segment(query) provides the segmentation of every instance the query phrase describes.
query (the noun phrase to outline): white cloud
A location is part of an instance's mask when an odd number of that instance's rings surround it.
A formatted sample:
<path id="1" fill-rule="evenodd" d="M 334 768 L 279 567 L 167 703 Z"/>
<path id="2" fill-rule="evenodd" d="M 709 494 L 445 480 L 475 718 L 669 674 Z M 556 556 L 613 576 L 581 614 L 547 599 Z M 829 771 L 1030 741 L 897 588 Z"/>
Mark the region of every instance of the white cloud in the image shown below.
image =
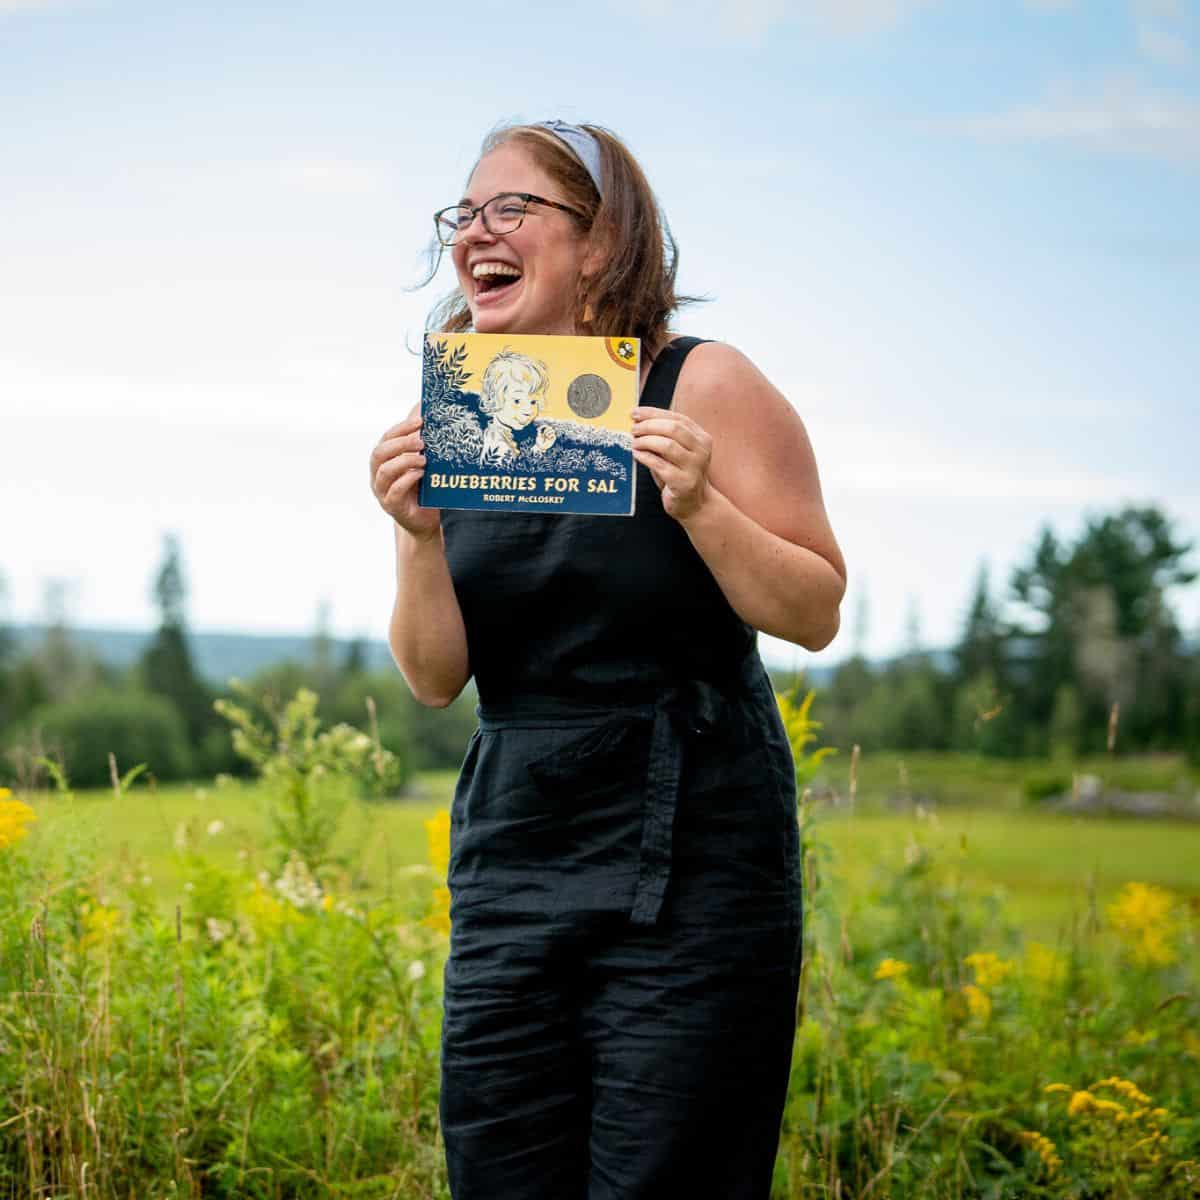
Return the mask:
<path id="1" fill-rule="evenodd" d="M 812 24 L 836 35 L 849 36 L 872 34 L 893 28 L 917 11 L 933 4 L 938 0 L 689 0 L 631 0 L 631 6 L 645 18 L 656 23 L 685 15 L 692 29 L 709 29 L 717 34 L 743 41 L 758 41 L 773 27 L 784 24 Z"/>
<path id="2" fill-rule="evenodd" d="M 952 121 L 948 127 L 983 140 L 1058 143 L 1100 152 L 1144 155 L 1172 159 L 1200 159 L 1200 102 L 1180 93 L 1151 89 L 1133 76 L 1111 76 L 1096 84 L 1083 86 L 1063 81 L 1051 88 L 1043 100 L 999 113 Z"/>
<path id="3" fill-rule="evenodd" d="M 1182 66 L 1190 62 L 1192 57 L 1191 48 L 1185 39 L 1174 32 L 1146 25 L 1138 28 L 1138 45 L 1140 53 L 1148 59 L 1171 66 Z"/>

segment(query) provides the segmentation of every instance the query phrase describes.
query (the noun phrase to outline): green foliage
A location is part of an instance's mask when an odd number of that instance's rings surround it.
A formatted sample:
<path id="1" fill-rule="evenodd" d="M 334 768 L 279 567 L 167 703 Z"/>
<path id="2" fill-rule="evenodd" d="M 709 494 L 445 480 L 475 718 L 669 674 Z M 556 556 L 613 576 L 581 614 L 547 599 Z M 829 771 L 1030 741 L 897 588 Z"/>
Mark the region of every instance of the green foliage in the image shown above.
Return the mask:
<path id="1" fill-rule="evenodd" d="M 160 625 L 154 637 L 141 656 L 138 673 L 144 689 L 170 701 L 181 717 L 198 766 L 206 770 L 220 770 L 226 765 L 222 744 L 209 738 L 216 725 L 213 714 L 211 694 L 195 670 L 183 621 L 186 591 L 179 540 L 173 535 L 168 535 L 165 540 L 163 560 L 156 575 L 153 591 L 160 613 Z"/>
<path id="2" fill-rule="evenodd" d="M 314 873 L 335 861 L 331 846 L 342 812 L 350 800 L 361 795 L 380 796 L 394 791 L 403 780 L 402 762 L 375 739 L 345 723 L 322 730 L 317 712 L 318 696 L 304 687 L 281 708 L 267 707 L 265 717 L 256 711 L 246 689 L 239 689 L 244 703 L 218 699 L 215 710 L 233 726 L 233 746 L 263 780 L 272 799 L 271 824 L 282 862 L 294 854 Z"/>
<path id="3" fill-rule="evenodd" d="M 28 797 L 40 809 L 62 804 L 60 820 L 40 819 L 0 863 L 0 1196 L 48 1194 L 105 1200 L 190 1194 L 249 1200 L 344 1195 L 446 1199 L 437 1122 L 439 983 L 446 941 L 429 918 L 428 893 L 444 871 L 446 813 L 428 820 L 431 871 L 419 840 L 410 842 L 404 878 L 418 880 L 424 899 L 361 889 L 362 860 L 315 874 L 296 855 L 270 873 L 218 861 L 219 837 L 194 839 L 179 860 L 186 882 L 179 924 L 154 904 L 137 848 L 98 862 L 79 800 L 66 790 L 52 804 Z M 1200 928 L 1182 896 L 1161 887 L 1125 887 L 1111 903 L 1086 890 L 1083 838 L 1074 823 L 1029 815 L 962 814 L 969 841 L 936 816 L 840 816 L 810 806 L 804 814 L 807 897 L 805 981 L 772 1200 L 963 1200 L 1040 1197 L 1062 1200 L 1191 1200 L 1200 1152 Z M 975 839 L 988 831 L 1005 857 L 1028 851 L 1017 872 L 1073 880 L 1079 915 L 1056 940 L 1020 927 L 1002 893 L 983 881 L 985 850 Z M 1112 828 L 1116 860 L 1142 879 L 1154 868 L 1151 841 L 1172 851 L 1181 888 L 1191 876 L 1183 831 Z M 153 826 L 161 799 L 140 788 L 112 807 L 140 827 Z M 224 815 L 252 806 L 259 787 L 233 783 Z M 979 762 L 979 779 L 1020 777 L 1021 764 Z M 370 809 L 419 828 L 425 810 Z M 237 836 L 256 864 L 261 858 L 249 823 Z M 916 787 L 933 761 L 908 758 Z M 895 767 L 864 756 L 861 775 Z"/>
<path id="4" fill-rule="evenodd" d="M 188 774 L 192 760 L 183 723 L 174 707 L 162 698 L 127 689 L 100 688 L 76 699 L 42 706 L 31 716 L 26 734 L 36 730 L 44 747 L 64 764 L 69 775 L 80 787 L 105 786 L 110 781 L 109 754 L 114 754 L 119 768 L 145 762 L 152 773 L 164 778 L 177 778 Z"/>

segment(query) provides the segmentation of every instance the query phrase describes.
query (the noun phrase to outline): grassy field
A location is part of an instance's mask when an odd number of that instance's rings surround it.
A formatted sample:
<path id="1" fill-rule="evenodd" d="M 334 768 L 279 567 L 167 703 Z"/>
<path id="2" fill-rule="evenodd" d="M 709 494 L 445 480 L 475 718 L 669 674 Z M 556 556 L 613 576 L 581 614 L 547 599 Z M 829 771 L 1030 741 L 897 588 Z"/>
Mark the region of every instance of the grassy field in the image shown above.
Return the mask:
<path id="1" fill-rule="evenodd" d="M 313 873 L 294 855 L 282 870 L 281 844 L 269 821 L 270 785 L 235 781 L 179 786 L 0 799 L 0 1200 L 41 1194 L 81 1200 L 175 1197 L 299 1200 L 322 1196 L 449 1200 L 437 1117 L 441 979 L 449 926 L 444 878 L 453 773 L 420 776 L 402 800 L 345 803 L 331 848 Z M 847 762 L 835 758 L 804 812 L 807 872 L 804 976 L 773 1200 L 883 1200 L 1126 1200 L 1190 1200 L 1200 1189 L 1200 824 L 1057 816 L 1027 802 L 1028 784 L 1063 767 L 932 756 L 877 756 L 861 763 L 851 804 Z M 1187 792 L 1196 781 L 1174 760 L 1126 761 L 1087 766 L 1118 786 Z M 309 800 L 336 804 L 369 774 L 308 776 Z M 273 775 L 276 797 L 293 777 Z"/>
<path id="2" fill-rule="evenodd" d="M 962 873 L 980 887 L 999 889 L 1011 915 L 1038 937 L 1052 940 L 1091 905 L 1103 906 L 1131 879 L 1161 885 L 1185 896 L 1200 897 L 1200 824 L 1059 815 L 1044 812 L 1023 802 L 1022 784 L 1037 764 L 980 763 L 955 756 L 924 755 L 904 760 L 889 755 L 861 765 L 856 803 L 850 810 L 847 780 L 829 773 L 842 801 L 817 804 L 818 836 L 832 851 L 833 878 L 853 892 L 867 889 L 874 874 L 901 866 L 912 840 L 959 861 Z M 118 801 L 109 792 L 85 792 L 68 802 L 47 794 L 37 801 L 41 819 L 32 836 L 52 846 L 77 841 L 92 846 L 113 871 L 149 876 L 164 913 L 180 901 L 186 870 L 178 848 L 190 844 L 222 867 L 259 869 L 267 822 L 263 792 L 253 785 L 231 780 L 220 785 L 151 788 L 140 786 Z M 346 814 L 336 845 L 355 866 L 344 884 L 365 897 L 380 897 L 423 887 L 406 868 L 426 860 L 425 820 L 450 804 L 454 772 L 422 774 L 402 801 L 353 806 Z M 1123 768 L 1139 781 L 1153 771 L 1165 782 L 1187 777 L 1175 761 L 1145 762 Z"/>

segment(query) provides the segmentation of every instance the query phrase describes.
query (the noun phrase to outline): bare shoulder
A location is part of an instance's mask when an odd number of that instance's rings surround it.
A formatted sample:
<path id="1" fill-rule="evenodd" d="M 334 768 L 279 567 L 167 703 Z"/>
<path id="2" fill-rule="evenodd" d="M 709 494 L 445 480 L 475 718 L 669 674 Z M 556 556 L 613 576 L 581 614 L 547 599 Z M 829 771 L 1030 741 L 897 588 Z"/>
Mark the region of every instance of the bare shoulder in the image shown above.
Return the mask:
<path id="1" fill-rule="evenodd" d="M 724 343 L 712 342 L 695 346 L 686 359 L 676 387 L 673 408 L 705 431 L 711 439 L 710 476 L 714 485 L 744 511 L 770 531 L 821 554 L 845 577 L 845 567 L 826 515 L 815 456 L 804 422 L 793 404 L 742 352 Z"/>
<path id="2" fill-rule="evenodd" d="M 801 416 L 784 395 L 744 353 L 725 343 L 710 342 L 694 347 L 685 361 L 677 384 L 673 407 L 704 428 L 728 454 L 714 455 L 715 460 L 747 452 L 767 466 L 779 460 L 811 456 L 811 449 Z"/>

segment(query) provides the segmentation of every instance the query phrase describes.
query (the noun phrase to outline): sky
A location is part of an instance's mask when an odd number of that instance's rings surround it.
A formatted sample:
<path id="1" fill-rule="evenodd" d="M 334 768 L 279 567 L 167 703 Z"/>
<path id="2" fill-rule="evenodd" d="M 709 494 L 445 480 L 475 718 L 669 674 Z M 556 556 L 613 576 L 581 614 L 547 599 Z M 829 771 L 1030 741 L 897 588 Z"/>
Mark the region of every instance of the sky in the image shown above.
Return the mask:
<path id="1" fill-rule="evenodd" d="M 360 0 L 179 4 L 164 0 L 0 0 L 0 566 L 9 620 L 38 621 L 57 590 L 74 625 L 143 628 L 155 622 L 151 582 L 168 531 L 183 543 L 190 626 L 206 630 L 309 632 L 324 607 L 335 634 L 384 637 L 392 596 L 391 532 L 368 487 L 368 454 L 381 433 L 416 402 L 424 315 L 453 285 L 449 265 L 420 289 L 433 211 L 458 199 L 484 134 L 499 122 L 553 117 L 601 123 L 621 135 L 643 164 L 680 244 L 680 290 L 708 299 L 682 312 L 674 328 L 735 344 L 786 394 L 807 425 L 849 575 L 842 633 L 821 660 L 955 641 L 981 563 L 999 595 L 1046 523 L 1069 540 L 1088 518 L 1133 502 L 1161 504 L 1183 538 L 1200 538 L 1200 4 L 1186 0 L 632 0 L 611 5 L 478 2 L 453 8 Z M 1188 632 L 1200 632 L 1200 587 L 1172 597 Z M 805 665 L 807 653 L 776 643 L 763 649 L 781 665 Z"/>

